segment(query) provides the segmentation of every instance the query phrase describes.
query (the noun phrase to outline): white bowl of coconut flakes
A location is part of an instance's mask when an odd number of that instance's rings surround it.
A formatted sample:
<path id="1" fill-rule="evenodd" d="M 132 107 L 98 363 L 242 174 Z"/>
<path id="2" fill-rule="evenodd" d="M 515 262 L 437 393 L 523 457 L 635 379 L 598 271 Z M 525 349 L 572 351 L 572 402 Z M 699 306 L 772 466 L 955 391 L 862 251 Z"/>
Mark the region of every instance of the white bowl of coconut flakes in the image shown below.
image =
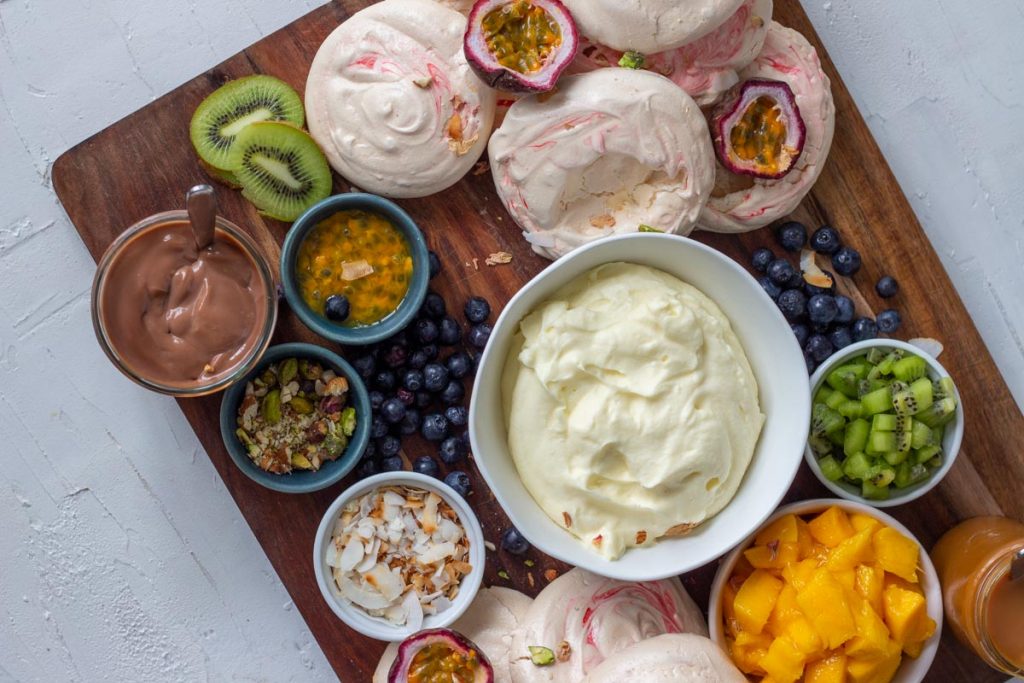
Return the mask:
<path id="1" fill-rule="evenodd" d="M 414 472 L 396 472 L 374 475 L 348 488 L 330 505 L 319 526 L 314 546 L 314 570 L 321 593 L 335 614 L 353 629 L 371 638 L 398 642 L 421 629 L 447 627 L 466 611 L 481 585 L 485 559 L 484 539 L 479 522 L 465 500 L 441 481 Z"/>

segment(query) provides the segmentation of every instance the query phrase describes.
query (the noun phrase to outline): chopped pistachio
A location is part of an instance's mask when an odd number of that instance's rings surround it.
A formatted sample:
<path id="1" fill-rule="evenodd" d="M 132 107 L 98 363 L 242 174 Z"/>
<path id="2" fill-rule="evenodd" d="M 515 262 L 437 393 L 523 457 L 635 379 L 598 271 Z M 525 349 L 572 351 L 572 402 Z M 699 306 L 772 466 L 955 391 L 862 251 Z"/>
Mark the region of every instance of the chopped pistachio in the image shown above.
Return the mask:
<path id="1" fill-rule="evenodd" d="M 645 224 L 640 224 L 638 228 L 638 232 L 657 233 L 663 233 L 664 231 Z"/>
<path id="2" fill-rule="evenodd" d="M 643 69 L 645 65 L 646 61 L 644 54 L 631 50 L 630 50 L 625 52 L 618 62 L 619 67 L 631 69 Z"/>
<path id="3" fill-rule="evenodd" d="M 527 646 L 530 653 L 530 659 L 533 664 L 537 666 L 547 666 L 552 665 L 555 661 L 555 655 L 552 649 L 544 646 Z"/>
<path id="4" fill-rule="evenodd" d="M 282 386 L 286 385 L 296 377 L 298 373 L 298 360 L 295 358 L 289 358 L 282 362 L 280 368 L 279 381 Z"/>
<path id="5" fill-rule="evenodd" d="M 269 424 L 276 424 L 282 419 L 281 406 L 281 393 L 279 389 L 274 389 L 267 393 L 263 400 L 261 411 L 264 417 Z"/>
<path id="6" fill-rule="evenodd" d="M 499 577 L 505 580 L 510 580 L 510 577 L 507 571 L 503 569 L 502 569 L 497 572 Z"/>
<path id="7" fill-rule="evenodd" d="M 535 562 L 531 559 L 527 559 L 523 561 L 525 565 L 532 568 L 535 564 Z"/>
<path id="8" fill-rule="evenodd" d="M 291 399 L 290 404 L 295 412 L 304 415 L 313 413 L 314 408 L 313 404 L 307 399 L 301 396 L 295 396 Z"/>

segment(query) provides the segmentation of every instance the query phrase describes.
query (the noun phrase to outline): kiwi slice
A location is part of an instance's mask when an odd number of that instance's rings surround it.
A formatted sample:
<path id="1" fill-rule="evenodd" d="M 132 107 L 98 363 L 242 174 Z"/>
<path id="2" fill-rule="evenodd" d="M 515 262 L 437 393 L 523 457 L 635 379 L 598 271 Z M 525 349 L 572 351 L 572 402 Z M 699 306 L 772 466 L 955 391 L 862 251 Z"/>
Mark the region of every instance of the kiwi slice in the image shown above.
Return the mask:
<path id="1" fill-rule="evenodd" d="M 239 133 L 250 124 L 266 121 L 286 121 L 300 127 L 304 124 L 304 111 L 301 98 L 291 87 L 278 79 L 264 75 L 255 75 L 231 81 L 215 91 L 200 103 L 193 115 L 190 126 L 190 138 L 197 153 L 202 160 L 215 168 L 232 170 L 229 160 L 232 147 Z"/>
<path id="2" fill-rule="evenodd" d="M 331 172 L 324 154 L 314 140 L 304 131 L 288 123 L 270 121 L 248 124 L 235 138 L 229 158 L 229 167 L 238 179 L 243 188 L 243 195 L 266 215 L 287 222 L 294 221 L 307 209 L 330 194 L 332 186 Z"/>
<path id="3" fill-rule="evenodd" d="M 236 176 L 230 171 L 218 168 L 209 164 L 200 158 L 199 163 L 203 170 L 208 175 L 214 180 L 233 189 L 241 189 L 241 186 Z"/>

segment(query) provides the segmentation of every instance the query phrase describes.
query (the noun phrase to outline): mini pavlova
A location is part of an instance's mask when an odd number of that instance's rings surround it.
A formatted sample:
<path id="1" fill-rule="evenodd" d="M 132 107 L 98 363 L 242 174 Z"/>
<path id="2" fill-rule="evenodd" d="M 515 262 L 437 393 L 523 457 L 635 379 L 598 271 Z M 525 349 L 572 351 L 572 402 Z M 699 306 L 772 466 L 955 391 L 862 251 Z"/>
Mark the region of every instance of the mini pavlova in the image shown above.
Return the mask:
<path id="1" fill-rule="evenodd" d="M 341 510 L 326 548 L 325 560 L 341 596 L 371 616 L 382 618 L 391 624 L 415 631 L 420 629 L 425 615 L 439 614 L 450 608 L 459 591 L 462 579 L 474 569 L 469 562 L 470 541 L 455 510 L 442 498 L 434 492 L 410 486 L 381 486 L 349 501 Z"/>

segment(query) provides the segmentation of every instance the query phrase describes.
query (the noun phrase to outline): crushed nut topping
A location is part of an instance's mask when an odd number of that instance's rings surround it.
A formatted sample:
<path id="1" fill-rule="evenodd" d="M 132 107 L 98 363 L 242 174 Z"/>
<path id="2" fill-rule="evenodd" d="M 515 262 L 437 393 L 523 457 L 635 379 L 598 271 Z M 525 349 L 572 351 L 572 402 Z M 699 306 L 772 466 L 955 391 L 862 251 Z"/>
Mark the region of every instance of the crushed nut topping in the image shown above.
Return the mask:
<path id="1" fill-rule="evenodd" d="M 474 569 L 468 561 L 469 540 L 454 510 L 434 492 L 403 486 L 390 486 L 376 489 L 348 503 L 343 509 L 335 525 L 332 541 L 327 548 L 326 558 L 340 595 L 373 616 L 380 617 L 397 626 L 407 625 L 416 630 L 420 629 L 424 615 L 435 615 L 449 608 L 459 591 L 461 580 Z"/>
<path id="2" fill-rule="evenodd" d="M 647 538 L 647 533 L 644 529 L 637 532 L 635 542 L 638 545 L 644 544 Z"/>
<path id="3" fill-rule="evenodd" d="M 613 227 L 616 223 L 616 219 L 611 214 L 603 214 L 601 215 L 591 217 L 589 222 L 593 227 L 602 228 Z"/>
<path id="4" fill-rule="evenodd" d="M 570 528 L 572 524 L 572 519 L 569 513 L 564 510 L 562 514 L 563 516 L 563 520 L 566 527 Z"/>
<path id="5" fill-rule="evenodd" d="M 485 264 L 489 266 L 496 266 L 510 263 L 513 257 L 511 253 L 502 251 L 491 253 L 485 260 Z"/>
<path id="6" fill-rule="evenodd" d="M 554 581 L 558 576 L 558 572 L 554 568 L 550 568 L 543 571 L 544 578 L 549 582 Z"/>
<path id="7" fill-rule="evenodd" d="M 567 640 L 563 640 L 559 644 L 555 654 L 556 660 L 559 662 L 564 662 L 568 661 L 571 655 L 571 647 Z"/>

